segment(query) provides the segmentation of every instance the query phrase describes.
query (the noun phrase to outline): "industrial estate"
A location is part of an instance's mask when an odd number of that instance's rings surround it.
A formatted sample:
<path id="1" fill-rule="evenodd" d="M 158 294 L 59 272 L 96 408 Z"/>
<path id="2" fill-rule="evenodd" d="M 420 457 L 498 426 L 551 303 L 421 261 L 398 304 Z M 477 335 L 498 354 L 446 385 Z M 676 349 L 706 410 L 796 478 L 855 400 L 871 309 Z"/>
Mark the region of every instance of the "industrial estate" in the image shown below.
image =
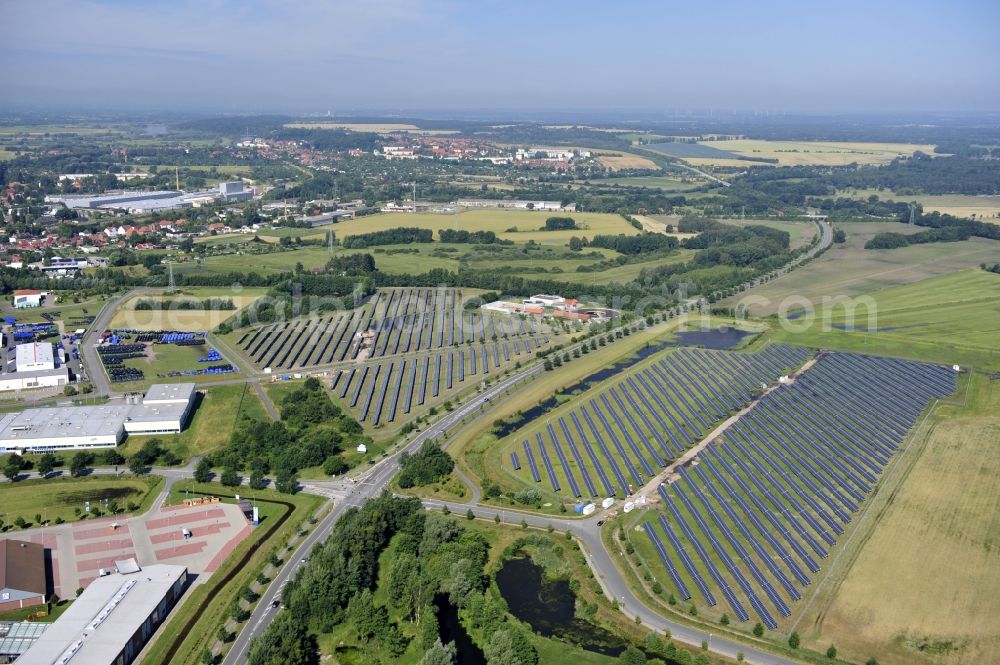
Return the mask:
<path id="1" fill-rule="evenodd" d="M 1000 546 L 1000 128 L 994 116 L 811 116 L 700 112 L 614 114 L 419 113 L 17 113 L 0 108 L 0 662 L 22 665 L 312 665 L 756 664 L 969 665 L 996 661 L 1000 620 Z"/>

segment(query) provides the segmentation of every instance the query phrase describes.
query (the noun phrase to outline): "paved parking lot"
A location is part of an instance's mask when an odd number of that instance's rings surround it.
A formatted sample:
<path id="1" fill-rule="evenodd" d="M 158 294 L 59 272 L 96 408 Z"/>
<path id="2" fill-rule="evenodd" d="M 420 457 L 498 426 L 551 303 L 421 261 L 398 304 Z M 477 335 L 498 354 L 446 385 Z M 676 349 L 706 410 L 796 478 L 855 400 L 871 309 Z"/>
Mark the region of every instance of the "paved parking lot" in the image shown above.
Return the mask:
<path id="1" fill-rule="evenodd" d="M 77 588 L 86 586 L 99 575 L 101 568 L 114 568 L 114 561 L 133 557 L 142 565 L 161 563 L 186 565 L 191 573 L 213 573 L 225 558 L 253 529 L 235 503 L 219 503 L 190 507 L 182 506 L 161 507 L 140 516 L 127 515 L 5 533 L 0 538 L 24 540 L 44 544 L 51 559 L 52 581 L 56 593 L 61 597 L 73 597 Z M 183 536 L 183 528 L 191 532 L 190 539 Z"/>

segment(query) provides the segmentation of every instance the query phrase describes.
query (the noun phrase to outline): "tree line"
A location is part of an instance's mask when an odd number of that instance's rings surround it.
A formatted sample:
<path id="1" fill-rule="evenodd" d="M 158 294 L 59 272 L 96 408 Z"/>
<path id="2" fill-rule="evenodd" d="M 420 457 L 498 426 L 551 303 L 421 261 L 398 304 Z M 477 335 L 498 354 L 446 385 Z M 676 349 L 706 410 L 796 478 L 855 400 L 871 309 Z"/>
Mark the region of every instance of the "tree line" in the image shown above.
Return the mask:
<path id="1" fill-rule="evenodd" d="M 498 238 L 495 232 L 491 231 L 474 231 L 460 230 L 440 229 L 438 233 L 440 241 L 446 243 L 487 244 L 491 244 L 514 245 L 513 241 Z"/>
<path id="2" fill-rule="evenodd" d="M 342 241 L 342 247 L 349 249 L 363 249 L 371 246 L 397 244 L 428 243 L 433 242 L 433 234 L 432 230 L 415 227 L 397 227 L 369 233 L 349 236 Z"/>

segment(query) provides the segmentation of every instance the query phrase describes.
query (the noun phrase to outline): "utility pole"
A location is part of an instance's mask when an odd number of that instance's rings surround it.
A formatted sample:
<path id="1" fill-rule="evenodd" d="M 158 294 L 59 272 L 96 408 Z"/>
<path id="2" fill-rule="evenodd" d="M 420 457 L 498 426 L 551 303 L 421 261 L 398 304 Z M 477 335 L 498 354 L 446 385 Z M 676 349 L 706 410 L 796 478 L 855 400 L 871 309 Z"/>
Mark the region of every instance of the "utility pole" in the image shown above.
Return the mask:
<path id="1" fill-rule="evenodd" d="M 175 178 L 176 188 L 179 192 L 180 191 L 179 178 L 179 167 L 175 167 Z"/>
<path id="2" fill-rule="evenodd" d="M 415 214 L 416 210 L 416 183 L 415 180 L 412 184 L 413 190 L 413 195 L 412 199 L 413 211 Z"/>

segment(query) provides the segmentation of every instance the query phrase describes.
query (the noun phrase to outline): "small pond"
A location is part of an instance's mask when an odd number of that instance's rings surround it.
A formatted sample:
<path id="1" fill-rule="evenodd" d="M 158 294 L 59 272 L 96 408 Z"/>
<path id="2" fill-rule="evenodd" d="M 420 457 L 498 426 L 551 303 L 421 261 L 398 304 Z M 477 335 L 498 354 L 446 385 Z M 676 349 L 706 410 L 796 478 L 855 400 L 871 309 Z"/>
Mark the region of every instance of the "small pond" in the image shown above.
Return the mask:
<path id="1" fill-rule="evenodd" d="M 575 616 L 575 597 L 566 580 L 549 581 L 544 579 L 542 568 L 533 563 L 528 556 L 508 559 L 496 574 L 496 582 L 509 607 L 511 614 L 530 625 L 534 631 L 546 637 L 554 637 L 576 645 L 586 650 L 614 657 L 620 655 L 628 645 L 624 640 L 610 632 Z"/>
<path id="2" fill-rule="evenodd" d="M 562 394 L 571 394 L 582 391 L 631 367 L 654 354 L 664 349 L 675 345 L 673 341 L 667 341 L 648 345 L 638 350 L 631 356 L 610 366 L 592 373 L 565 389 Z M 528 424 L 539 417 L 559 406 L 560 402 L 556 397 L 550 397 L 539 404 L 524 411 L 516 419 L 506 423 L 496 432 L 498 438 L 502 438 Z"/>
<path id="3" fill-rule="evenodd" d="M 686 346 L 699 346 L 709 349 L 719 350 L 732 348 L 741 342 L 745 338 L 756 333 L 725 327 L 721 327 L 717 329 L 708 329 L 676 333 L 677 343 Z"/>
<path id="4" fill-rule="evenodd" d="M 470 637 L 460 622 L 456 606 L 450 603 L 447 594 L 437 594 L 434 599 L 434 605 L 436 609 L 439 626 L 439 632 L 442 645 L 453 641 L 456 647 L 457 657 L 456 665 L 486 665 L 486 659 L 483 653 Z"/>

